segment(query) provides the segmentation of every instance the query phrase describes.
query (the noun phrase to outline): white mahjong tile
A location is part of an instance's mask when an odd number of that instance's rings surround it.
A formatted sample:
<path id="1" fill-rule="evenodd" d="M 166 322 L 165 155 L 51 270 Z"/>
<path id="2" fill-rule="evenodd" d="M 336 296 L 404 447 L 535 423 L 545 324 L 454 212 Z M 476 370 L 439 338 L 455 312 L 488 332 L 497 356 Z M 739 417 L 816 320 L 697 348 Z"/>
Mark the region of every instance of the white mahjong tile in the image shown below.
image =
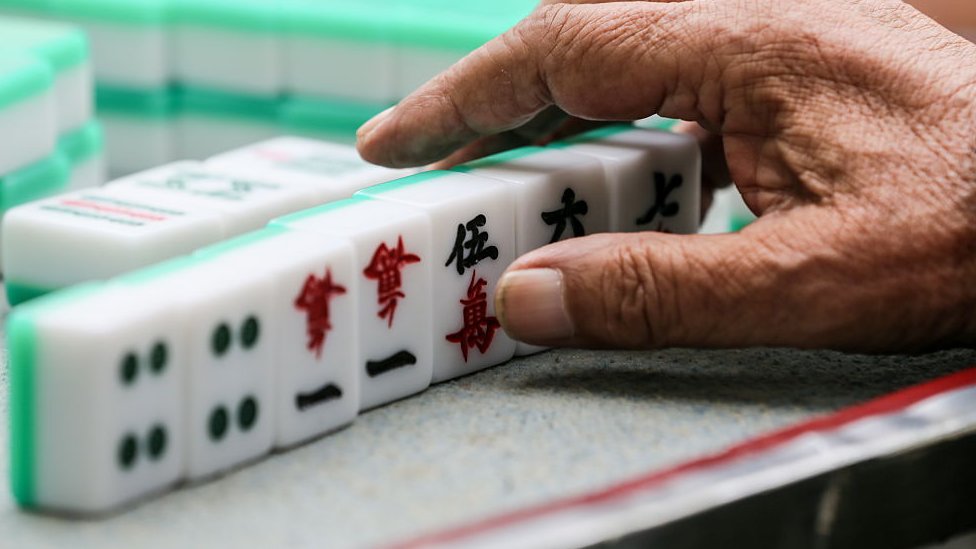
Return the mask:
<path id="1" fill-rule="evenodd" d="M 355 2 L 323 2 L 316 0 L 291 1 L 282 8 L 283 54 L 283 75 L 286 92 L 307 97 L 322 97 L 374 103 L 388 103 L 400 98 L 393 92 L 395 45 L 388 39 L 387 18 L 392 17 L 391 6 L 363 0 Z"/>
<path id="2" fill-rule="evenodd" d="M 530 13 L 538 2 L 531 0 L 493 0 L 489 2 L 460 2 L 449 0 L 414 0 L 410 2 L 397 2 L 391 7 L 397 10 L 397 19 L 388 23 L 392 29 L 392 39 L 396 45 L 396 91 L 404 97 L 478 48 L 504 32 Z"/>
<path id="3" fill-rule="evenodd" d="M 2 247 L 5 282 L 8 287 L 20 285 L 38 294 L 90 280 L 103 280 L 127 271 L 186 253 L 225 237 L 221 217 L 217 212 L 191 204 L 181 204 L 174 200 L 139 199 L 106 187 L 77 191 L 20 206 L 7 212 L 3 220 Z"/>
<path id="4" fill-rule="evenodd" d="M 615 126 L 590 132 L 552 146 L 570 152 L 592 156 L 604 163 L 610 192 L 610 230 L 616 232 L 632 232 L 651 230 L 685 234 L 697 233 L 700 221 L 700 179 L 701 165 L 700 150 L 695 139 L 687 135 L 661 131 L 638 129 L 626 126 Z"/>
<path id="5" fill-rule="evenodd" d="M 494 314 L 494 291 L 499 278 L 515 257 L 515 204 L 513 188 L 505 182 L 446 171 L 432 171 L 367 189 L 358 194 L 420 209 L 430 217 L 432 230 L 433 312 L 433 383 L 447 380 L 507 361 L 514 355 L 515 342 L 505 334 Z"/>
<path id="6" fill-rule="evenodd" d="M 432 256 L 430 222 L 427 214 L 412 208 L 362 197 L 354 197 L 274 220 L 272 226 L 348 239 L 353 244 L 356 256 L 358 345 L 361 409 L 369 409 L 422 391 L 430 384 L 432 375 L 432 304 L 431 270 L 437 259 Z"/>
<path id="7" fill-rule="evenodd" d="M 44 62 L 28 57 L 0 57 L 0 177 L 24 168 L 52 154 L 57 142 L 56 100 L 53 90 L 53 74 Z"/>
<path id="8" fill-rule="evenodd" d="M 131 197 L 158 200 L 174 200 L 221 212 L 227 235 L 237 235 L 263 227 L 273 217 L 297 211 L 316 204 L 314 193 L 304 186 L 225 174 L 196 162 L 185 161 L 170 164 L 123 178 L 107 184 L 108 188 Z"/>
<path id="9" fill-rule="evenodd" d="M 448 69 L 463 58 L 468 52 L 464 51 L 407 45 L 396 49 L 394 68 L 395 73 L 394 92 L 400 98 L 408 96 L 439 74 Z"/>
<path id="10" fill-rule="evenodd" d="M 177 123 L 175 118 L 152 118 L 133 116 L 117 113 L 99 112 L 99 118 L 104 128 L 106 157 L 111 174 L 129 174 L 171 162 L 177 158 L 176 146 Z"/>
<path id="11" fill-rule="evenodd" d="M 603 165 L 594 158 L 553 149 L 526 147 L 492 156 L 455 168 L 456 171 L 503 180 L 511 184 L 516 196 L 516 251 L 518 257 L 553 242 L 607 231 L 609 226 L 609 195 Z M 520 356 L 537 352 L 544 348 L 519 342 L 515 354 Z"/>
<path id="12" fill-rule="evenodd" d="M 12 418 L 14 457 L 12 463 L 15 495 L 22 505 L 60 512 L 87 514 L 110 511 L 175 484 L 182 477 L 185 443 L 185 409 L 186 338 L 182 313 L 169 296 L 135 288 L 126 289 L 97 286 L 50 296 L 16 311 L 8 325 L 12 381 L 11 401 L 16 403 Z"/>
<path id="13" fill-rule="evenodd" d="M 90 36 L 92 50 L 93 68 L 96 79 L 105 84 L 143 88 L 154 88 L 168 85 L 172 77 L 170 48 L 171 42 L 170 30 L 165 27 L 130 26 L 106 22 L 78 21 Z"/>
<path id="14" fill-rule="evenodd" d="M 213 261 L 235 261 L 242 269 L 269 274 L 274 280 L 273 315 L 275 322 L 267 328 L 273 344 L 272 353 L 275 370 L 275 445 L 283 449 L 352 423 L 359 411 L 359 363 L 357 341 L 358 328 L 357 317 L 358 281 L 352 244 L 347 240 L 273 227 L 268 228 L 200 250 L 196 256 Z"/>
<path id="15" fill-rule="evenodd" d="M 274 308 L 274 277 L 265 270 L 247 270 L 239 263 L 201 258 L 154 277 L 138 280 L 137 274 L 119 281 L 120 285 L 145 288 L 167 296 L 185 312 L 183 326 L 187 334 L 187 381 L 186 385 L 187 443 L 185 475 L 194 480 L 209 477 L 266 454 L 271 448 L 274 435 L 274 382 L 273 335 L 277 320 Z"/>
<path id="16" fill-rule="evenodd" d="M 170 84 L 172 80 L 170 5 L 170 0 L 138 0 L 123 2 L 116 0 L 55 0 L 55 7 L 60 18 L 79 25 L 86 33 L 89 39 L 95 77 L 100 85 L 117 86 L 138 89 L 156 89 Z"/>
<path id="17" fill-rule="evenodd" d="M 354 146 L 297 137 L 279 137 L 216 156 L 206 161 L 206 165 L 225 173 L 253 177 L 268 181 L 287 181 L 297 184 L 303 184 L 316 190 L 318 202 L 323 203 L 350 197 L 357 191 L 375 184 L 393 180 L 410 174 L 414 170 L 395 170 L 374 165 L 362 160 Z"/>
<path id="18" fill-rule="evenodd" d="M 294 94 L 317 97 L 326 97 L 376 103 L 387 103 L 395 100 L 397 96 L 394 90 L 394 49 L 390 43 L 320 38 L 310 38 L 291 35 L 286 38 L 284 53 L 284 75 L 286 91 Z"/>
<path id="19" fill-rule="evenodd" d="M 200 160 L 216 154 L 253 143 L 266 140 L 279 134 L 278 128 L 272 122 L 222 116 L 210 116 L 197 113 L 183 113 L 176 120 L 176 154 L 178 158 Z"/>
<path id="20" fill-rule="evenodd" d="M 275 95 L 281 92 L 281 38 L 277 30 L 279 3 L 253 0 L 210 0 L 206 2 L 186 2 L 177 4 L 177 21 L 173 33 L 173 66 L 176 80 L 185 85 L 225 90 L 253 95 Z"/>

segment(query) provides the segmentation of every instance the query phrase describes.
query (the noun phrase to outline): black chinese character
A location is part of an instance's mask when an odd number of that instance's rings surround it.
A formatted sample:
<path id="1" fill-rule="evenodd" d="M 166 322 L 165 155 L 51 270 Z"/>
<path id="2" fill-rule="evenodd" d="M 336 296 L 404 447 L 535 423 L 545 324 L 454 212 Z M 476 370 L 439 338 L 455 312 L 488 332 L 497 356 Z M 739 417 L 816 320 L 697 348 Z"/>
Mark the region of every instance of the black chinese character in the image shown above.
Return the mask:
<path id="1" fill-rule="evenodd" d="M 663 217 L 672 217 L 678 214 L 680 210 L 680 204 L 676 202 L 668 202 L 668 196 L 683 184 L 683 178 L 680 174 L 674 175 L 668 180 L 665 174 L 660 172 L 654 172 L 655 202 L 647 212 L 636 220 L 636 224 L 643 225 L 651 223 L 659 213 Z"/>
<path id="2" fill-rule="evenodd" d="M 554 243 L 560 240 L 566 228 L 567 220 L 572 228 L 574 237 L 585 236 L 585 230 L 582 223 L 577 217 L 588 214 L 588 205 L 584 200 L 576 201 L 575 193 L 571 188 L 567 188 L 562 195 L 561 201 L 564 206 L 560 209 L 548 212 L 543 212 L 541 215 L 544 222 L 548 225 L 556 225 L 554 233 L 549 243 Z"/>
<path id="3" fill-rule="evenodd" d="M 489 258 L 494 260 L 498 258 L 498 250 L 496 246 L 486 246 L 489 236 L 487 231 L 482 232 L 481 228 L 485 226 L 487 220 L 485 215 L 479 214 L 465 225 L 458 223 L 456 239 L 453 250 L 444 266 L 449 266 L 452 262 L 456 262 L 456 268 L 459 275 L 463 275 L 466 268 L 471 268 L 484 259 Z M 466 233 L 470 233 L 469 238 L 465 241 Z"/>

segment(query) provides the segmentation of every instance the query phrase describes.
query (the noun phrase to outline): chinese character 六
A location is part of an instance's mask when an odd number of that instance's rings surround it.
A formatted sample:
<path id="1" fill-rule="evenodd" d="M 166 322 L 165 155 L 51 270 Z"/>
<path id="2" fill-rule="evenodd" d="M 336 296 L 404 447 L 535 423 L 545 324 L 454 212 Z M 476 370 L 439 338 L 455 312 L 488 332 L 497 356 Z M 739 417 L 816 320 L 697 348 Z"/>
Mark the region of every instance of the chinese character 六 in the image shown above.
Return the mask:
<path id="1" fill-rule="evenodd" d="M 487 220 L 485 215 L 480 214 L 465 224 L 458 224 L 456 238 L 452 252 L 444 266 L 447 266 L 455 262 L 458 275 L 463 275 L 466 268 L 471 268 L 484 259 L 489 258 L 494 260 L 498 258 L 498 250 L 496 246 L 486 246 L 489 236 L 487 231 L 482 232 L 481 228 L 485 226 Z M 469 239 L 465 241 L 466 233 L 470 233 Z"/>
<path id="2" fill-rule="evenodd" d="M 459 301 L 463 306 L 463 327 L 457 332 L 446 336 L 447 341 L 459 344 L 465 363 L 468 359 L 469 349 L 476 348 L 483 354 L 488 350 L 500 325 L 496 317 L 487 315 L 487 295 L 484 289 L 487 283 L 483 278 L 476 278 L 476 272 L 473 271 L 471 280 L 467 289 L 467 296 Z"/>
<path id="3" fill-rule="evenodd" d="M 381 307 L 377 314 L 381 318 L 387 319 L 389 327 L 392 327 L 395 312 L 399 298 L 404 298 L 405 294 L 401 291 L 402 283 L 401 271 L 406 265 L 421 262 L 420 257 L 414 254 L 405 252 L 403 237 L 399 236 L 396 248 L 389 248 L 382 242 L 373 255 L 371 261 L 362 273 L 369 279 L 376 280 L 378 284 L 377 293 L 377 302 Z"/>
<path id="4" fill-rule="evenodd" d="M 574 237 L 585 236 L 585 230 L 582 223 L 577 217 L 588 214 L 588 205 L 584 200 L 576 201 L 576 197 L 575 193 L 571 188 L 567 188 L 562 195 L 561 200 L 564 206 L 560 209 L 548 212 L 543 212 L 541 215 L 544 222 L 548 225 L 555 225 L 554 233 L 549 243 L 554 243 L 560 240 L 567 226 L 567 222 L 571 225 Z"/>
<path id="5" fill-rule="evenodd" d="M 676 202 L 668 202 L 669 195 L 683 184 L 683 179 L 682 175 L 678 174 L 671 176 L 669 180 L 664 173 L 658 172 L 654 172 L 655 201 L 647 212 L 636 220 L 636 224 L 643 225 L 651 223 L 659 213 L 663 217 L 672 217 L 678 214 L 680 210 L 680 204 Z"/>
<path id="6" fill-rule="evenodd" d="M 294 301 L 294 306 L 299 310 L 306 311 L 306 327 L 308 338 L 307 349 L 315 353 L 316 358 L 320 358 L 326 339 L 327 334 L 333 327 L 330 320 L 330 301 L 335 296 L 347 293 L 345 287 L 333 283 L 331 270 L 327 269 L 324 277 L 320 279 L 313 275 L 308 276 L 301 291 Z"/>

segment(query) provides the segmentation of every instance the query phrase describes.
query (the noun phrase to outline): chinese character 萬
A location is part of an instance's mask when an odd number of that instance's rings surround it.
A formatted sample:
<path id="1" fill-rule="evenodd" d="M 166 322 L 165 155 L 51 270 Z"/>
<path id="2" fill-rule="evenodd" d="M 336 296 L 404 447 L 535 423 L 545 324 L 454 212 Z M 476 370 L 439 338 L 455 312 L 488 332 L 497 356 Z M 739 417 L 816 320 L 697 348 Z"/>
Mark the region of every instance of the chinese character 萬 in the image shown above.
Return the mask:
<path id="1" fill-rule="evenodd" d="M 467 291 L 467 296 L 459 301 L 463 307 L 463 327 L 457 332 L 446 336 L 447 341 L 460 344 L 463 359 L 467 362 L 469 349 L 476 348 L 483 354 L 487 351 L 493 340 L 496 331 L 500 328 L 500 324 L 496 317 L 487 316 L 487 295 L 484 289 L 487 283 L 484 279 L 478 278 L 474 270 Z"/>

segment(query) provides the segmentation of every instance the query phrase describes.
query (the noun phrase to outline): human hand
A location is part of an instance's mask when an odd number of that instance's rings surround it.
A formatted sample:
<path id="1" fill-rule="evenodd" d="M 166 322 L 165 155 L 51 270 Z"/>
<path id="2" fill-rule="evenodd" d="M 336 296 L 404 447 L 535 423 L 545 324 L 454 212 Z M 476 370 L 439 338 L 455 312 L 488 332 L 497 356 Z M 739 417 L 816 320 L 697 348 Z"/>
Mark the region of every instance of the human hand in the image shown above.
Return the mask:
<path id="1" fill-rule="evenodd" d="M 897 0 L 795 0 L 786 4 L 769 0 L 694 0 L 681 2 L 561 3 L 543 6 L 509 32 L 480 49 L 359 130 L 359 149 L 365 159 L 389 166 L 423 165 L 521 127 L 556 108 L 586 120 L 634 120 L 654 113 L 700 123 L 722 139 L 705 173 L 729 174 L 759 220 L 739 233 L 726 235 L 603 234 L 550 245 L 517 259 L 499 283 L 495 303 L 504 328 L 514 337 L 534 344 L 614 348 L 772 346 L 821 347 L 863 351 L 889 351 L 976 344 L 976 48 Z"/>

